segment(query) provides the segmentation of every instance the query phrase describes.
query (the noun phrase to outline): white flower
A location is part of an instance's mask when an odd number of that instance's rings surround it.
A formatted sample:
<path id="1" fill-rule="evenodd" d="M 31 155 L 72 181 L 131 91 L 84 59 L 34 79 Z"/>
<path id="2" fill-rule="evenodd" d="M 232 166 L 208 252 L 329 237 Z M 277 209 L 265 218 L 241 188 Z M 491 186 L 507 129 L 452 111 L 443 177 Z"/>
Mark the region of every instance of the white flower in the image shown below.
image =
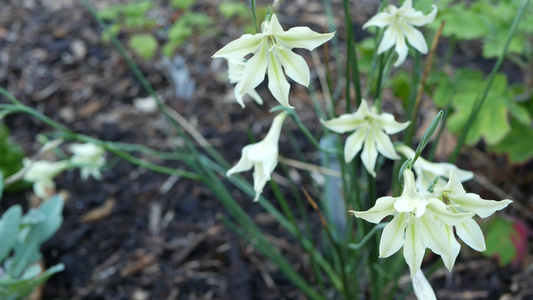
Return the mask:
<path id="1" fill-rule="evenodd" d="M 244 105 L 243 96 L 246 94 L 241 94 L 238 92 L 241 88 L 241 82 L 244 70 L 246 64 L 246 60 L 233 58 L 228 58 L 228 75 L 230 83 L 236 83 L 234 90 L 235 97 L 237 102 L 243 107 L 246 105 Z M 259 104 L 263 104 L 263 101 L 259 94 L 254 90 L 256 89 L 251 89 L 247 94 L 256 102 Z"/>
<path id="2" fill-rule="evenodd" d="M 381 54 L 395 45 L 395 50 L 398 54 L 398 58 L 394 64 L 395 68 L 403 63 L 408 53 L 408 48 L 405 41 L 406 37 L 410 45 L 423 54 L 428 53 L 428 48 L 424 37 L 420 31 L 413 27 L 425 25 L 433 22 L 437 13 L 437 7 L 432 5 L 433 9 L 431 13 L 425 15 L 420 11 L 416 11 L 412 6 L 412 0 L 405 0 L 403 4 L 400 8 L 390 5 L 382 12 L 379 13 L 370 19 L 363 27 L 376 26 L 382 28 L 388 26 L 383 35 L 383 37 L 376 53 Z"/>
<path id="3" fill-rule="evenodd" d="M 329 129 L 339 133 L 343 133 L 356 130 L 347 138 L 344 150 L 345 161 L 350 162 L 365 144 L 361 156 L 362 162 L 370 174 L 375 177 L 376 174 L 374 170 L 378 152 L 390 159 L 399 159 L 390 138 L 387 134 L 393 134 L 402 131 L 408 126 L 410 122 L 402 123 L 397 122 L 392 114 L 385 113 L 377 114 L 373 107 L 369 110 L 366 101 L 363 100 L 355 113 L 341 115 L 340 117 L 325 121 L 320 121 Z"/>
<path id="4" fill-rule="evenodd" d="M 26 170 L 23 176 L 24 181 L 33 182 L 33 188 L 35 195 L 42 199 L 48 199 L 51 195 L 48 191 L 55 189 L 55 184 L 53 178 L 70 167 L 70 164 L 67 160 L 55 162 L 51 162 L 42 160 L 33 162 L 29 159 L 24 159 L 23 163 Z"/>
<path id="5" fill-rule="evenodd" d="M 501 201 L 487 200 L 482 199 L 479 195 L 472 193 L 466 193 L 458 177 L 454 171 L 450 171 L 448 183 L 444 186 L 434 188 L 434 196 L 440 198 L 447 206 L 449 210 L 453 213 L 471 212 L 477 214 L 480 218 L 485 218 L 491 215 L 495 212 L 508 206 L 513 201 L 506 199 Z M 460 223 L 455 225 L 457 235 L 469 246 L 477 251 L 485 251 L 486 249 L 484 237 L 480 227 L 473 219 L 470 218 Z M 452 252 L 448 255 L 442 257 L 445 264 L 449 269 L 453 265 L 459 253 L 460 247 L 459 243 L 455 240 L 452 225 L 445 225 Z"/>
<path id="6" fill-rule="evenodd" d="M 283 72 L 282 67 L 290 78 L 307 87 L 310 80 L 310 72 L 306 62 L 302 57 L 292 52 L 292 48 L 303 48 L 312 50 L 331 39 L 335 33 L 319 34 L 306 27 L 297 27 L 284 31 L 274 13 L 270 22 L 265 21 L 261 26 L 262 32 L 254 35 L 246 34 L 222 48 L 214 54 L 213 58 L 219 57 L 241 59 L 251 52 L 255 55 L 247 61 L 236 93 L 242 95 L 249 93 L 263 81 L 265 76 L 265 71 L 268 71 L 269 82 L 268 86 L 274 97 L 283 105 L 289 107 L 288 98 L 290 86 Z"/>
<path id="7" fill-rule="evenodd" d="M 265 185 L 270 179 L 271 174 L 275 168 L 278 162 L 278 144 L 283 122 L 288 113 L 284 112 L 276 116 L 269 131 L 263 140 L 260 142 L 245 146 L 242 150 L 242 157 L 234 167 L 227 171 L 227 176 L 230 176 L 235 173 L 247 171 L 253 167 L 254 171 L 253 175 L 255 196 L 254 201 L 257 201 Z"/>
<path id="8" fill-rule="evenodd" d="M 458 224 L 473 216 L 473 213 L 453 213 L 447 210 L 443 202 L 433 197 L 422 196 L 416 191 L 414 175 L 411 170 L 407 169 L 403 172 L 404 180 L 404 188 L 400 197 L 382 197 L 377 200 L 375 206 L 364 212 L 351 211 L 355 216 L 376 224 L 389 214 L 394 216 L 391 222 L 385 226 L 380 240 L 379 257 L 388 257 L 396 252 L 403 246 L 403 254 L 413 276 L 419 271 L 426 248 L 430 248 L 434 252 L 440 255 L 450 255 L 451 250 L 446 234 L 440 226 L 442 222 L 451 226 Z"/>
<path id="9" fill-rule="evenodd" d="M 100 170 L 105 164 L 107 162 L 103 156 L 105 152 L 103 148 L 91 143 L 87 143 L 83 144 L 72 144 L 69 148 L 73 155 L 70 159 L 72 166 L 80 168 L 82 180 L 86 180 L 90 176 L 91 176 L 99 181 L 102 177 Z"/>
<path id="10" fill-rule="evenodd" d="M 452 170 L 457 177 L 462 182 L 468 181 L 474 177 L 473 172 L 463 170 L 452 164 L 448 163 L 434 163 L 426 160 L 421 157 L 419 157 L 413 166 L 413 168 L 417 176 L 416 181 L 416 186 L 419 191 L 426 191 L 434 183 L 435 179 L 439 178 L 434 186 L 434 187 L 446 185 L 446 181 L 441 177 L 447 178 Z M 414 158 L 416 152 L 409 147 L 404 145 L 400 145 L 396 146 L 396 150 L 407 158 Z"/>

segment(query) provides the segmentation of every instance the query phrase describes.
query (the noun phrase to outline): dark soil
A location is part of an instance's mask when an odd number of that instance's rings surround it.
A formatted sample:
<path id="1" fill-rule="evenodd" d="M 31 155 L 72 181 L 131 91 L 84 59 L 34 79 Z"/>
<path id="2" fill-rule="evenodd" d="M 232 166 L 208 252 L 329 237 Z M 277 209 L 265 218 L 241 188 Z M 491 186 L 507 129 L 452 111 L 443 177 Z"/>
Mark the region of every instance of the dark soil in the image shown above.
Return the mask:
<path id="1" fill-rule="evenodd" d="M 155 173 L 109 156 L 113 167 L 103 173 L 103 179 L 82 181 L 78 172 L 69 172 L 57 178 L 58 190 L 66 196 L 63 225 L 55 236 L 42 247 L 46 266 L 63 263 L 66 269 L 45 283 L 43 299 L 306 299 L 304 295 L 267 259 L 223 225 L 219 217 L 228 214 L 216 197 L 205 185 L 194 181 Z M 139 110 L 134 104 L 136 99 L 148 96 L 116 48 L 100 39 L 101 29 L 86 8 L 75 0 L 4 0 L 0 12 L 0 84 L 22 101 L 76 132 L 110 141 L 143 144 L 162 151 L 172 151 L 174 144 L 168 135 L 170 126 L 159 113 Z M 216 25 L 211 33 L 192 39 L 176 53 L 184 59 L 196 86 L 193 94 L 188 99 L 175 97 L 175 88 L 162 67 L 160 58 L 147 61 L 135 58 L 148 80 L 167 105 L 185 117 L 230 162 L 237 162 L 243 146 L 249 143 L 248 133 L 260 137 L 267 131 L 272 117 L 265 108 L 249 102 L 243 111 L 233 100 L 232 87 L 224 81 L 225 64 L 220 60 L 212 60 L 211 55 L 222 46 L 239 35 L 240 25 L 224 18 L 216 19 L 216 0 L 199 0 L 197 8 L 212 15 Z M 509 267 L 499 267 L 496 261 L 470 252 L 461 255 L 452 277 L 445 270 L 438 270 L 430 279 L 440 299 L 533 299 L 531 253 L 530 246 L 521 261 Z M 504 158 L 492 156 L 476 149 L 468 149 L 462 161 L 462 168 L 478 170 L 492 184 L 472 183 L 468 187 L 488 199 L 512 198 L 521 204 L 521 208 L 510 210 L 511 218 L 521 220 L 529 229 L 532 223 L 531 166 L 509 166 Z M 303 276 L 312 278 L 309 263 L 295 242 L 272 217 L 246 195 L 234 191 L 235 198 Z M 40 145 L 34 141 L 37 134 L 52 131 L 46 125 L 25 115 L 15 115 L 5 119 L 15 141 L 22 145 L 27 156 L 35 155 Z M 288 27 L 304 23 L 322 32 L 321 1 L 295 1 L 282 9 Z M 314 131 L 320 130 L 316 115 L 306 107 L 313 103 L 304 88 L 295 84 L 290 91 L 296 96 L 291 100 L 303 121 Z M 0 204 L 4 211 L 7 204 L 21 203 L 26 207 L 33 196 L 27 191 L 23 193 L 6 195 Z M 107 204 L 114 205 L 110 214 L 91 222 L 84 221 L 85 213 Z M 355 20 L 373 14 L 376 6 L 369 1 L 358 1 Z M 317 155 L 307 140 L 294 131 L 299 144 L 312 157 Z M 270 107 L 274 102 L 263 83 L 258 89 Z M 122 1 L 114 0 L 94 0 L 93 5 L 103 7 Z M 282 140 L 282 153 L 290 158 L 291 147 L 287 140 Z M 313 226 L 319 231 L 320 225 L 312 208 L 308 207 Z M 181 162 L 164 162 L 169 167 L 186 168 Z M 304 183 L 309 181 L 309 175 L 294 169 Z M 163 18 L 173 19 L 172 13 L 162 10 L 157 12 Z M 407 276 L 400 281 L 402 289 L 410 285 Z M 340 17 L 341 1 L 332 1 Z M 265 197 L 274 199 L 267 184 Z M 128 32 L 119 37 L 126 44 Z M 166 8 L 166 1 L 155 1 Z M 305 58 L 313 64 L 310 54 Z"/>

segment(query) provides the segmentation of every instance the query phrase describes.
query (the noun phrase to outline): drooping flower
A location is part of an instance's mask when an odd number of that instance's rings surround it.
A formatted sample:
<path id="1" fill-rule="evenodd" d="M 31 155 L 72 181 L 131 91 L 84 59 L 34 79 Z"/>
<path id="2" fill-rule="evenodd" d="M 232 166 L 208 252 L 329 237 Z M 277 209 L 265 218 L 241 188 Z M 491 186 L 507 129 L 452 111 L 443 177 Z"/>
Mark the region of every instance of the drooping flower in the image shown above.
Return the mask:
<path id="1" fill-rule="evenodd" d="M 375 206 L 366 211 L 351 211 L 355 216 L 376 224 L 388 215 L 394 216 L 391 222 L 385 226 L 380 240 L 379 257 L 388 257 L 397 252 L 403 245 L 403 254 L 413 276 L 419 271 L 426 248 L 430 248 L 434 252 L 440 255 L 450 255 L 450 249 L 446 234 L 440 226 L 442 222 L 451 226 L 458 224 L 473 216 L 473 213 L 453 213 L 447 210 L 443 202 L 426 194 L 422 196 L 416 190 L 414 174 L 411 170 L 407 169 L 403 172 L 404 186 L 402 194 L 398 197 L 381 197 L 376 201 Z"/>
<path id="2" fill-rule="evenodd" d="M 406 128 L 410 122 L 400 123 L 395 120 L 393 114 L 385 113 L 378 114 L 373 107 L 369 110 L 366 101 L 362 101 L 356 112 L 351 114 L 345 114 L 333 119 L 326 121 L 321 121 L 324 126 L 333 131 L 341 133 L 356 131 L 347 138 L 344 149 L 345 162 L 351 161 L 363 147 L 361 158 L 364 165 L 370 174 L 375 177 L 376 174 L 374 169 L 378 154 L 378 152 L 390 159 L 399 159 L 399 158 L 388 135 L 400 132 Z"/>
<path id="3" fill-rule="evenodd" d="M 412 0 L 405 0 L 402 6 L 399 8 L 393 5 L 389 5 L 384 11 L 377 14 L 364 24 L 363 29 L 373 25 L 381 28 L 388 27 L 384 32 L 382 40 L 378 48 L 377 54 L 381 54 L 395 45 L 395 50 L 398 54 L 398 58 L 394 64 L 396 68 L 403 63 L 408 53 L 408 48 L 405 40 L 418 51 L 424 55 L 429 51 L 424 37 L 421 32 L 414 27 L 428 24 L 434 21 L 437 11 L 437 7 L 433 5 L 433 9 L 428 15 L 424 15 L 421 11 L 416 11 L 412 6 Z"/>
<path id="4" fill-rule="evenodd" d="M 36 161 L 32 161 L 29 159 L 24 159 L 23 162 L 25 170 L 23 177 L 24 180 L 33 183 L 33 188 L 35 195 L 42 199 L 48 199 L 51 195 L 48 191 L 55 189 L 55 183 L 53 178 L 70 167 L 70 164 L 68 160 L 53 162 L 42 160 Z"/>
<path id="5" fill-rule="evenodd" d="M 285 77 L 282 67 L 287 75 L 295 81 L 307 87 L 310 80 L 310 71 L 304 59 L 292 51 L 293 48 L 304 48 L 311 51 L 332 38 L 335 33 L 319 34 L 306 27 L 294 27 L 285 32 L 274 13 L 269 21 L 262 22 L 260 34 L 246 34 L 222 48 L 214 54 L 213 58 L 221 57 L 226 58 L 242 59 L 249 53 L 255 54 L 246 63 L 239 86 L 236 87 L 236 94 L 241 95 L 249 93 L 264 80 L 265 72 L 268 72 L 269 83 L 268 87 L 273 95 L 282 105 L 290 107 L 288 98 L 290 85 Z"/>
<path id="6" fill-rule="evenodd" d="M 241 88 L 241 82 L 244 70 L 246 64 L 246 60 L 233 58 L 228 58 L 228 74 L 230 83 L 235 83 L 236 85 L 234 89 L 234 94 L 237 102 L 243 107 L 246 105 L 244 105 L 243 96 L 247 93 L 253 100 L 259 104 L 263 104 L 263 101 L 259 94 L 253 89 L 244 94 L 240 94 L 239 92 Z"/>
<path id="7" fill-rule="evenodd" d="M 70 159 L 72 166 L 80 168 L 81 176 L 84 181 L 90 176 L 91 176 L 99 181 L 102 177 L 100 170 L 105 164 L 106 162 L 104 155 L 105 151 L 103 148 L 91 143 L 87 143 L 83 144 L 72 144 L 69 148 L 73 155 Z"/>
<path id="8" fill-rule="evenodd" d="M 434 196 L 438 198 L 445 203 L 451 213 L 462 213 L 467 212 L 477 214 L 480 218 L 485 218 L 502 209 L 508 206 L 512 201 L 507 199 L 499 201 L 489 200 L 482 199 L 479 195 L 472 193 L 466 193 L 458 177 L 454 171 L 450 170 L 448 175 L 449 179 L 448 183 L 444 186 L 439 186 L 434 189 Z M 476 251 L 485 251 L 486 247 L 484 237 L 480 227 L 473 219 L 469 218 L 460 223 L 454 225 L 458 236 L 469 246 Z M 453 265 L 460 251 L 460 245 L 455 239 L 452 226 L 448 224 L 444 224 L 444 228 L 448 233 L 451 250 L 451 254 L 442 256 L 445 265 L 449 268 Z"/>
<path id="9" fill-rule="evenodd" d="M 437 299 L 435 293 L 433 289 L 429 283 L 422 270 L 417 271 L 415 275 L 411 278 L 413 286 L 413 289 L 418 300 L 435 300 Z"/>
<path id="10" fill-rule="evenodd" d="M 275 117 L 269 131 L 263 140 L 257 143 L 245 146 L 242 150 L 242 157 L 234 167 L 227 171 L 227 176 L 230 176 L 235 173 L 247 171 L 254 167 L 253 180 L 254 178 L 254 190 L 256 194 L 254 200 L 257 201 L 266 183 L 271 179 L 271 175 L 278 163 L 278 144 L 283 122 L 288 113 L 284 112 Z"/>
<path id="11" fill-rule="evenodd" d="M 413 168 L 417 176 L 416 181 L 416 186 L 418 190 L 425 191 L 437 180 L 434 187 L 446 185 L 446 181 L 441 177 L 447 178 L 452 170 L 461 183 L 473 178 L 474 176 L 473 172 L 463 170 L 452 164 L 448 163 L 436 163 L 428 161 L 421 157 L 419 157 L 414 164 Z M 415 155 L 415 151 L 409 147 L 404 145 L 396 146 L 396 150 L 407 158 L 413 158 Z"/>

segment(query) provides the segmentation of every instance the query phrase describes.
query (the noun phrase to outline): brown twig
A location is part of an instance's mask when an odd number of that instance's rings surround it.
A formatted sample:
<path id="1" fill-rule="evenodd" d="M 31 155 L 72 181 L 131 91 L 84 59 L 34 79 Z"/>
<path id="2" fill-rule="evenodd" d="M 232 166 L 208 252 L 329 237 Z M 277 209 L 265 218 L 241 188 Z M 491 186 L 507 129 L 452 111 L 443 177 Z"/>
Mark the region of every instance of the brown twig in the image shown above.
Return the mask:
<path id="1" fill-rule="evenodd" d="M 316 212 L 318 213 L 321 224 L 324 228 L 327 228 L 327 223 L 321 212 L 318 207 L 317 203 L 312 199 L 308 193 L 305 188 L 302 187 L 302 190 L 304 194 L 308 201 Z"/>

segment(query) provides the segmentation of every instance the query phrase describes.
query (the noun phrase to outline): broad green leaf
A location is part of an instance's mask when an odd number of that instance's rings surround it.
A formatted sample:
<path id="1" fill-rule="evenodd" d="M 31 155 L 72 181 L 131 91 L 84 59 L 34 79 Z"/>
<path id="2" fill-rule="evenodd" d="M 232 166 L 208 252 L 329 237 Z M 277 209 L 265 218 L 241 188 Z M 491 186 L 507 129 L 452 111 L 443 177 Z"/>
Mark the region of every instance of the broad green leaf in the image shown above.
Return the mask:
<path id="1" fill-rule="evenodd" d="M 0 299 L 11 300 L 20 299 L 26 296 L 31 293 L 34 289 L 43 283 L 53 275 L 59 272 L 64 270 L 64 264 L 58 264 L 51 267 L 44 272 L 39 274 L 36 276 L 29 276 L 31 275 L 35 275 L 36 268 L 31 268 L 31 274 L 25 272 L 26 276 L 22 276 L 22 278 L 9 278 L 8 280 L 4 280 L 0 281 Z"/>
<path id="2" fill-rule="evenodd" d="M 197 1 L 195 0 L 171 0 L 170 3 L 171 6 L 178 9 L 183 10 L 187 9 L 191 6 Z"/>
<path id="3" fill-rule="evenodd" d="M 19 225 L 21 221 L 22 213 L 22 208 L 18 205 L 14 205 L 9 208 L 2 216 L 0 220 L 0 262 L 2 262 L 7 255 L 8 255 L 15 243 L 19 229 Z"/>
<path id="4" fill-rule="evenodd" d="M 531 117 L 527 109 L 523 106 L 519 104 L 512 99 L 510 99 L 506 102 L 510 113 L 515 119 L 522 123 L 527 125 L 531 123 L 532 121 Z"/>
<path id="5" fill-rule="evenodd" d="M 227 18 L 231 18 L 236 16 L 247 17 L 249 13 L 249 9 L 247 5 L 243 3 L 225 2 L 221 4 L 220 4 L 218 8 L 220 13 L 225 17 Z"/>
<path id="6" fill-rule="evenodd" d="M 136 54 L 145 59 L 149 59 L 153 58 L 158 47 L 158 43 L 156 39 L 153 35 L 149 34 L 144 34 L 140 35 L 136 35 L 132 36 L 129 42 L 129 45 Z"/>
<path id="7" fill-rule="evenodd" d="M 9 131 L 7 127 L 0 123 L 0 171 L 2 174 L 4 179 L 14 174 L 24 167 L 22 162 L 24 155 L 22 148 L 12 140 L 9 135 Z M 8 191 L 19 191 L 27 187 L 28 185 L 20 182 L 4 187 Z"/>
<path id="8" fill-rule="evenodd" d="M 514 119 L 511 119 L 511 132 L 498 144 L 490 147 L 490 150 L 500 154 L 507 154 L 510 162 L 515 163 L 524 163 L 533 158 L 533 148 L 529 142 L 533 139 L 533 129 L 528 124 L 524 124 Z"/>
<path id="9" fill-rule="evenodd" d="M 149 9 L 153 7 L 154 3 L 151 1 L 142 1 L 138 2 L 135 2 L 127 4 L 124 6 L 123 13 L 128 17 L 134 17 L 143 16 Z"/>
<path id="10" fill-rule="evenodd" d="M 507 265 L 513 260 L 516 255 L 516 248 L 511 239 L 517 235 L 517 234 L 512 223 L 500 217 L 495 217 L 486 225 L 484 230 L 486 234 L 486 251 L 482 253 L 484 256 L 491 257 L 496 256 L 501 266 Z"/>

